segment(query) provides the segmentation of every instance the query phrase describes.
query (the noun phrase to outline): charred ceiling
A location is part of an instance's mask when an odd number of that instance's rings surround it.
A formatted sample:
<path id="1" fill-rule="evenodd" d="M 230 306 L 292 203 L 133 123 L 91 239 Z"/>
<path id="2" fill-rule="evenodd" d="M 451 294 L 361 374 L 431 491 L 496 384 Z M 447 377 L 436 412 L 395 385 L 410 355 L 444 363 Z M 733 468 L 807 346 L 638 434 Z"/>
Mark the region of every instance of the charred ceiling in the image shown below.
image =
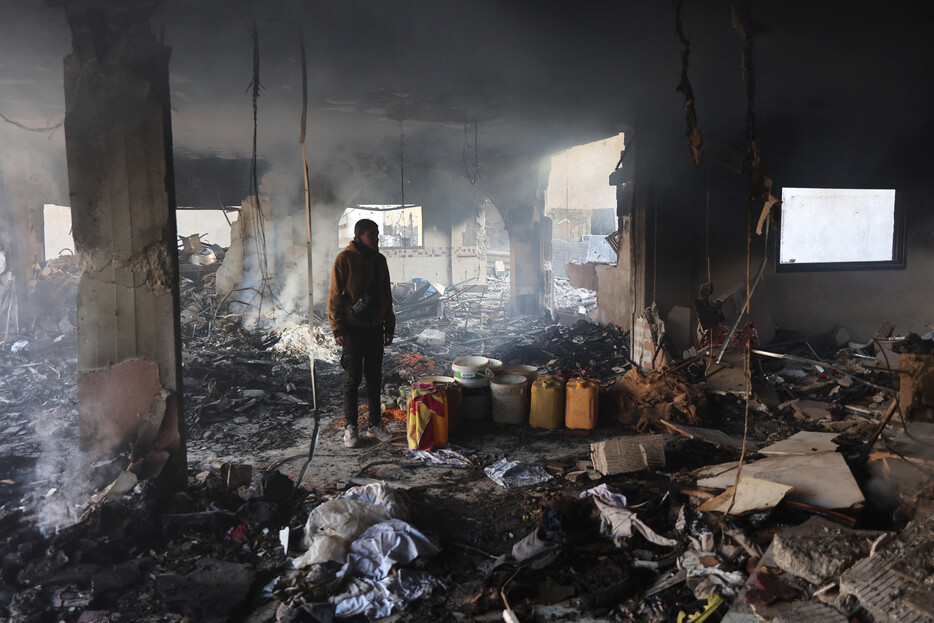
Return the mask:
<path id="1" fill-rule="evenodd" d="M 272 165 L 295 168 L 302 94 L 298 36 L 304 33 L 309 66 L 309 164 L 313 168 L 356 151 L 397 163 L 402 123 L 411 148 L 406 157 L 463 169 L 464 124 L 477 123 L 480 173 L 517 154 L 539 156 L 610 135 L 625 127 L 656 137 L 641 144 L 682 139 L 684 98 L 676 92 L 682 67 L 674 8 L 667 3 L 461 2 L 230 2 L 168 0 L 152 4 L 153 32 L 173 50 L 170 66 L 175 150 L 178 155 L 249 158 L 251 147 L 250 85 L 253 59 L 250 31 L 254 22 L 259 40 L 260 90 L 258 149 Z M 897 2 L 886 5 L 884 20 L 872 12 L 840 12 L 834 3 L 751 3 L 752 16 L 762 31 L 755 42 L 759 132 L 770 149 L 793 150 L 776 142 L 826 147 L 842 137 L 865 164 L 893 151 L 886 144 L 898 141 L 918 155 L 932 131 L 916 123 L 924 117 L 932 83 L 924 49 L 933 9 L 922 2 Z M 57 123 L 62 118 L 61 58 L 69 52 L 71 39 L 61 7 L 19 0 L 8 0 L 2 40 L 4 99 L 0 113 L 32 127 Z M 743 149 L 745 100 L 740 67 L 742 43 L 732 31 L 730 2 L 685 3 L 679 22 L 692 47 L 690 76 L 695 105 L 702 111 L 707 147 Z M 802 127 L 799 121 L 805 111 L 814 126 Z"/>

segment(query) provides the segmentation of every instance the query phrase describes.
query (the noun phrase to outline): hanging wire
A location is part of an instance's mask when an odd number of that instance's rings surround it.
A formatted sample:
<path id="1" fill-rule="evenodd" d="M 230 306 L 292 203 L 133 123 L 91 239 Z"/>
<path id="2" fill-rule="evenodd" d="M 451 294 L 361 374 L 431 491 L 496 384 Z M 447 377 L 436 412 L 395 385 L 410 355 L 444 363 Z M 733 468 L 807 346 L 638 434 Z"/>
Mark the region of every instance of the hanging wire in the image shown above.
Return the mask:
<path id="1" fill-rule="evenodd" d="M 405 206 L 405 184 L 404 161 L 405 135 L 404 119 L 400 119 L 400 172 L 401 194 L 401 204 L 404 209 Z"/>
<path id="2" fill-rule="evenodd" d="M 705 218 L 705 247 L 706 269 L 706 283 L 711 283 L 711 270 L 710 247 L 710 197 L 709 182 L 706 195 Z"/>
<path id="3" fill-rule="evenodd" d="M 57 124 L 44 127 L 31 127 L 18 122 L 0 113 L 0 119 L 11 125 L 29 132 L 40 133 L 48 132 L 49 134 L 48 138 L 52 137 L 58 128 L 62 127 L 64 120 L 58 122 Z"/>
<path id="4" fill-rule="evenodd" d="M 657 282 L 657 240 L 658 218 L 658 200 L 656 196 L 654 201 L 653 220 L 653 287 L 652 298 L 653 304 L 656 300 Z"/>
<path id="5" fill-rule="evenodd" d="M 261 278 L 260 288 L 256 291 L 260 302 L 257 308 L 257 317 L 261 317 L 264 299 L 268 296 L 276 307 L 285 308 L 277 298 L 273 290 L 274 283 L 269 274 L 265 228 L 259 191 L 258 170 L 258 100 L 263 86 L 260 79 L 260 56 L 258 27 L 250 4 L 246 5 L 248 23 L 247 27 L 253 46 L 253 59 L 251 80 L 247 88 L 251 93 L 253 113 L 253 131 L 250 176 L 250 186 L 254 204 L 254 217 L 251 223 L 254 243 L 256 247 Z"/>
<path id="6" fill-rule="evenodd" d="M 402 210 L 404 211 L 406 205 L 405 200 L 405 183 L 404 160 L 405 138 L 404 117 L 400 119 L 400 172 L 401 198 Z M 405 279 L 405 267 L 407 255 L 406 247 L 403 247 L 402 254 L 402 278 Z"/>
<path id="7" fill-rule="evenodd" d="M 753 39 L 752 31 L 745 32 L 745 44 L 743 54 L 743 66 L 748 105 L 747 112 L 747 147 L 752 166 L 750 168 L 750 180 L 754 179 L 756 172 L 755 162 L 758 158 L 758 138 L 755 127 L 754 101 L 755 95 L 755 84 L 752 59 Z M 743 355 L 745 388 L 746 392 L 744 410 L 744 428 L 743 439 L 732 496 L 725 515 L 731 511 L 735 502 L 747 450 L 751 388 L 751 330 L 744 331 L 744 351 Z M 752 291 L 751 274 L 752 226 L 752 212 L 755 198 L 750 192 L 747 197 L 746 286 L 746 299 L 745 312 L 748 316 L 751 312 L 750 306 Z M 751 0 L 745 0 L 743 15 L 744 21 L 747 25 L 751 23 Z M 766 229 L 764 254 L 768 252 L 768 229 Z"/>

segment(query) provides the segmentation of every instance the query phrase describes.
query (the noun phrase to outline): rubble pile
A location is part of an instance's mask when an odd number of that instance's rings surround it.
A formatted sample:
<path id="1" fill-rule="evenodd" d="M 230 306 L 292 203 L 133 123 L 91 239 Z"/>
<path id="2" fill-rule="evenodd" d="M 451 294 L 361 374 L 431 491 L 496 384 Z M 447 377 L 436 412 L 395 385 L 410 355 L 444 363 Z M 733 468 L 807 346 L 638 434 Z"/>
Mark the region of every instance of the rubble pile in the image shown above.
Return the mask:
<path id="1" fill-rule="evenodd" d="M 259 598 L 253 586 L 285 563 L 278 535 L 278 526 L 303 510 L 294 500 L 291 481 L 278 473 L 259 475 L 238 490 L 229 489 L 216 471 L 197 476 L 186 491 L 165 499 L 153 487 L 142 486 L 120 499 L 89 505 L 76 523 L 46 537 L 25 519 L 25 512 L 7 507 L 0 513 L 0 540 L 4 553 L 0 603 L 11 621 L 226 621 Z"/>
<path id="2" fill-rule="evenodd" d="M 74 339 L 52 320 L 20 332 L 0 348 L 0 548 L 0 616 L 16 621 L 215 621 L 286 622 L 370 619 L 404 611 L 404 619 L 428 623 L 466 620 L 633 621 L 934 621 L 929 559 L 934 543 L 929 511 L 934 507 L 934 363 L 931 336 L 893 337 L 891 328 L 869 343 L 815 350 L 799 336 L 752 348 L 748 366 L 741 342 L 730 347 L 720 362 L 703 353 L 656 370 L 639 370 L 630 361 L 628 333 L 581 320 L 570 326 L 537 319 L 500 317 L 498 293 L 412 283 L 398 307 L 409 310 L 384 358 L 384 382 L 401 386 L 424 375 L 448 374 L 454 358 L 475 353 L 565 377 L 583 373 L 601 384 L 598 428 L 545 430 L 470 420 L 445 449 L 409 451 L 403 442 L 377 443 L 349 453 L 336 442 L 342 424 L 340 354 L 323 325 L 314 329 L 317 402 L 312 391 L 306 332 L 298 325 L 251 332 L 217 313 L 207 270 L 183 285 L 183 357 L 190 474 L 188 490 L 169 495 L 149 482 L 107 487 L 126 466 L 125 459 L 91 466 L 76 461 Z M 323 475 L 309 491 L 294 483 L 296 443 L 304 449 L 315 401 L 330 444 L 313 458 Z M 405 417 L 399 397 L 385 396 L 387 413 Z M 67 284 L 68 274 L 46 275 Z"/>
<path id="3" fill-rule="evenodd" d="M 233 320 L 218 320 L 209 336 L 188 338 L 183 352 L 189 448 L 226 455 L 237 452 L 258 453 L 259 460 L 263 460 L 263 450 L 290 446 L 294 441 L 290 429 L 293 422 L 309 414 L 313 401 L 310 380 L 310 358 L 275 349 L 281 338 L 277 332 L 263 333 L 246 331 Z M 340 373 L 338 366 L 323 364 L 319 372 L 323 375 Z"/>
<path id="4" fill-rule="evenodd" d="M 591 314 L 597 307 L 597 291 L 581 288 L 576 288 L 570 285 L 570 279 L 555 278 L 554 283 L 554 299 L 555 311 L 567 314 L 574 314 L 584 316 Z"/>
<path id="5" fill-rule="evenodd" d="M 629 334 L 612 325 L 604 327 L 580 319 L 571 327 L 559 324 L 528 323 L 518 335 L 512 335 L 490 350 L 490 355 L 508 364 L 523 364 L 534 365 L 547 372 L 568 369 L 602 381 L 609 380 L 631 368 L 632 364 L 629 355 Z"/>

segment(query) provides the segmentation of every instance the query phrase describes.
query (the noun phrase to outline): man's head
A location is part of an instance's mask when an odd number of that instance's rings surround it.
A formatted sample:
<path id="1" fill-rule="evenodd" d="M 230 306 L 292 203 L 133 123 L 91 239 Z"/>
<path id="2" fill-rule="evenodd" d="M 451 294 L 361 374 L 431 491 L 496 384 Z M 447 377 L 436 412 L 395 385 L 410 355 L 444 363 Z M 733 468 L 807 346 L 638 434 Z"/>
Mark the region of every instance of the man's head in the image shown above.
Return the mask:
<path id="1" fill-rule="evenodd" d="M 378 236 L 379 234 L 377 223 L 369 219 L 361 219 L 356 222 L 354 229 L 354 236 L 355 240 L 366 245 L 375 251 L 378 250 L 379 240 Z"/>

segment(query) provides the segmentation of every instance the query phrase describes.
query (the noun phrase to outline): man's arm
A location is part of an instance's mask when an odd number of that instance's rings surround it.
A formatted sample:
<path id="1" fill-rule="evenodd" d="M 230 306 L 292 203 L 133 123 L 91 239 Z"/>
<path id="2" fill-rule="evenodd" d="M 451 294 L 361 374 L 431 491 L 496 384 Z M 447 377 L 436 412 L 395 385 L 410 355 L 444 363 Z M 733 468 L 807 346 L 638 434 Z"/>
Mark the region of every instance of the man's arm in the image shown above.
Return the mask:
<path id="1" fill-rule="evenodd" d="M 333 266 L 329 290 L 328 305 L 328 320 L 336 341 L 339 346 L 344 346 L 346 342 L 347 306 L 344 294 L 347 268 L 339 255 Z"/>
<path id="2" fill-rule="evenodd" d="M 388 268 L 385 258 L 383 260 L 385 266 L 384 295 L 387 301 L 383 322 L 384 340 L 384 345 L 387 346 L 391 344 L 393 340 L 394 333 L 396 326 L 396 320 L 393 308 L 393 303 L 390 278 Z"/>

